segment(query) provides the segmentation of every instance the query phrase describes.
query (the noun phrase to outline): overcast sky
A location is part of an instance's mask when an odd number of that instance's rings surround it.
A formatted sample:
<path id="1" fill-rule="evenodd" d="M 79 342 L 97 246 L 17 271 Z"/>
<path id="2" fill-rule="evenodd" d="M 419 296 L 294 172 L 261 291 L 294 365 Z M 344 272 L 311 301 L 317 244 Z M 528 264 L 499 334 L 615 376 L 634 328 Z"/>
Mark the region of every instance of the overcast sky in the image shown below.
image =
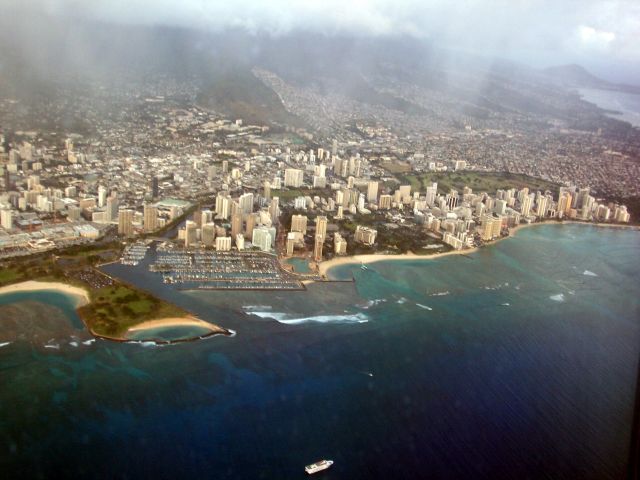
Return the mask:
<path id="1" fill-rule="evenodd" d="M 218 30 L 228 27 L 242 27 L 252 31 L 282 34 L 292 31 L 307 31 L 364 35 L 382 35 L 407 34 L 432 40 L 440 45 L 461 48 L 491 55 L 496 54 L 537 66 L 543 66 L 568 62 L 577 62 L 606 69 L 610 64 L 636 72 L 640 71 L 640 0 L 299 0 L 4 0 L 0 0 L 0 5 L 50 14 L 120 23 L 164 25 Z"/>

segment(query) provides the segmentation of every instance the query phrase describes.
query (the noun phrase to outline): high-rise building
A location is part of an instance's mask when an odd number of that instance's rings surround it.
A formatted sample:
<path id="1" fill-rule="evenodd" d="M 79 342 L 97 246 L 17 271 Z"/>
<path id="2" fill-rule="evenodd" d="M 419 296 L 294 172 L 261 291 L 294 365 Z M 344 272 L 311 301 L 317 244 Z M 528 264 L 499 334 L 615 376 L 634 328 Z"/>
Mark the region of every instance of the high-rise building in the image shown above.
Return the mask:
<path id="1" fill-rule="evenodd" d="M 243 221 L 243 214 L 238 212 L 232 215 L 231 220 L 231 238 L 235 238 L 242 233 Z"/>
<path id="2" fill-rule="evenodd" d="M 526 217 L 530 215 L 532 209 L 534 197 L 533 194 L 529 195 L 528 193 L 521 198 L 521 207 L 520 211 L 523 216 Z"/>
<path id="3" fill-rule="evenodd" d="M 428 206 L 433 206 L 435 203 L 436 198 L 437 194 L 437 183 L 433 183 L 432 185 L 426 188 L 426 195 L 425 200 Z"/>
<path id="4" fill-rule="evenodd" d="M 314 260 L 319 263 L 322 259 L 323 251 L 324 240 L 324 236 L 320 235 L 316 235 L 314 243 Z"/>
<path id="5" fill-rule="evenodd" d="M 285 187 L 292 187 L 297 188 L 302 186 L 303 182 L 303 171 L 298 169 L 285 169 L 284 184 Z"/>
<path id="6" fill-rule="evenodd" d="M 367 194 L 367 201 L 371 203 L 375 203 L 377 201 L 378 191 L 378 182 L 376 181 L 371 181 L 368 183 Z"/>
<path id="7" fill-rule="evenodd" d="M 366 245 L 374 245 L 377 234 L 377 230 L 369 228 L 364 226 L 358 225 L 355 232 L 354 238 L 356 242 L 362 243 Z"/>
<path id="8" fill-rule="evenodd" d="M 268 200 L 271 198 L 271 183 L 267 180 L 266 179 L 263 183 L 263 197 Z"/>
<path id="9" fill-rule="evenodd" d="M 254 246 L 259 248 L 263 251 L 270 251 L 272 247 L 272 243 L 275 237 L 271 235 L 275 229 L 270 228 L 262 226 L 254 228 L 253 232 L 252 243 Z"/>
<path id="10" fill-rule="evenodd" d="M 187 248 L 191 247 L 197 244 L 197 223 L 191 220 L 187 220 L 185 224 L 185 228 L 184 245 Z"/>
<path id="11" fill-rule="evenodd" d="M 326 237 L 327 225 L 327 217 L 325 216 L 319 216 L 317 217 L 316 218 L 316 224 L 315 237 L 319 236 Z"/>
<path id="12" fill-rule="evenodd" d="M 239 204 L 241 212 L 244 214 L 252 213 L 253 211 L 254 196 L 253 193 L 245 193 L 239 197 Z"/>
<path id="13" fill-rule="evenodd" d="M 117 198 L 113 196 L 108 197 L 106 201 L 105 220 L 106 222 L 110 222 L 114 221 L 118 219 L 118 215 L 119 202 Z"/>
<path id="14" fill-rule="evenodd" d="M 215 245 L 216 251 L 230 251 L 231 249 L 232 242 L 232 238 L 230 237 L 216 237 L 215 241 Z"/>
<path id="15" fill-rule="evenodd" d="M 617 206 L 614 211 L 614 219 L 616 222 L 627 223 L 630 221 L 630 215 L 625 205 L 620 205 L 622 206 Z"/>
<path id="16" fill-rule="evenodd" d="M 548 198 L 544 196 L 541 196 L 538 200 L 537 204 L 536 215 L 537 217 L 542 218 L 546 216 L 547 211 L 549 207 Z"/>
<path id="17" fill-rule="evenodd" d="M 235 236 L 235 242 L 237 250 L 244 250 L 245 240 L 244 236 L 241 233 Z"/>
<path id="18" fill-rule="evenodd" d="M 102 184 L 98 188 L 98 206 L 102 208 L 106 205 L 106 200 L 108 191 L 107 190 Z"/>
<path id="19" fill-rule="evenodd" d="M 10 172 L 6 166 L 5 165 L 4 172 L 4 183 L 5 189 L 7 192 L 12 190 L 13 186 L 11 180 L 11 176 Z"/>
<path id="20" fill-rule="evenodd" d="M 81 214 L 81 209 L 77 206 L 76 206 L 71 205 L 67 207 L 67 219 L 70 221 L 76 221 L 80 220 Z"/>
<path id="21" fill-rule="evenodd" d="M 271 204 L 269 210 L 271 217 L 273 223 L 276 224 L 279 222 L 280 211 L 279 206 L 279 197 L 273 197 L 271 201 Z"/>
<path id="22" fill-rule="evenodd" d="M 347 253 L 347 242 L 339 233 L 335 233 L 334 236 L 334 253 L 337 255 L 343 255 Z"/>
<path id="23" fill-rule="evenodd" d="M 2 209 L 4 210 L 0 210 L 0 224 L 3 228 L 7 230 L 11 230 L 13 227 L 13 212 L 9 209 Z"/>
<path id="24" fill-rule="evenodd" d="M 201 232 L 201 240 L 204 245 L 208 247 L 214 246 L 215 237 L 216 233 L 216 228 L 214 223 L 210 222 L 202 225 Z"/>
<path id="25" fill-rule="evenodd" d="M 398 190 L 400 197 L 400 201 L 403 203 L 410 203 L 411 199 L 411 185 L 403 185 L 399 186 Z"/>
<path id="26" fill-rule="evenodd" d="M 158 229 L 158 208 L 152 205 L 146 204 L 145 203 L 143 211 L 143 223 L 145 232 L 152 232 Z"/>
<path id="27" fill-rule="evenodd" d="M 151 195 L 154 199 L 158 197 L 159 195 L 159 182 L 158 177 L 154 175 L 151 179 Z"/>
<path id="28" fill-rule="evenodd" d="M 231 213 L 231 200 L 227 194 L 221 193 L 217 195 L 215 205 L 215 210 L 218 218 L 224 219 L 228 219 Z"/>
<path id="29" fill-rule="evenodd" d="M 392 204 L 392 196 L 387 194 L 388 195 L 380 195 L 378 206 L 381 209 L 390 209 Z"/>
<path id="30" fill-rule="evenodd" d="M 293 254 L 296 242 L 296 236 L 295 232 L 290 232 L 287 234 L 286 249 L 286 255 L 288 256 L 292 256 Z"/>
<path id="31" fill-rule="evenodd" d="M 307 216 L 303 215 L 295 214 L 297 215 L 292 215 L 291 220 L 291 232 L 301 232 L 304 236 L 307 231 Z"/>
<path id="32" fill-rule="evenodd" d="M 131 209 L 120 209 L 118 213 L 118 234 L 124 236 L 128 237 L 133 235 L 133 223 L 134 211 Z"/>

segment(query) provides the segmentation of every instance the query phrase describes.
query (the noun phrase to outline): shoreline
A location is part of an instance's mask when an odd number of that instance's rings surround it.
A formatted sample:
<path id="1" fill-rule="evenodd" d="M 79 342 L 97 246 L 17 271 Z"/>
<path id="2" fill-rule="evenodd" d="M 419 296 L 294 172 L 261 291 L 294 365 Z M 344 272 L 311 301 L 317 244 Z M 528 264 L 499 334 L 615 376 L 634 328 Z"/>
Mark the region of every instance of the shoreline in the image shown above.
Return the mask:
<path id="1" fill-rule="evenodd" d="M 198 327 L 208 329 L 206 333 L 187 339 L 161 341 L 149 340 L 164 344 L 184 342 L 217 335 L 230 335 L 229 331 L 222 327 L 205 321 L 191 315 L 186 315 L 182 317 L 171 317 L 148 320 L 128 328 L 122 336 L 109 336 L 95 332 L 87 323 L 79 311 L 80 308 L 91 303 L 90 292 L 84 288 L 67 284 L 62 282 L 48 282 L 32 280 L 25 281 L 0 287 L 0 295 L 18 293 L 29 293 L 51 291 L 70 296 L 74 299 L 76 311 L 88 333 L 95 338 L 118 342 L 136 342 L 137 340 L 128 339 L 127 334 L 131 332 L 141 332 L 166 327 Z"/>
<path id="2" fill-rule="evenodd" d="M 210 332 L 223 333 L 227 331 L 222 328 L 193 316 L 186 316 L 182 317 L 173 317 L 144 321 L 127 329 L 126 334 L 137 332 L 141 332 L 158 328 L 185 327 L 199 327 L 208 329 Z"/>
<path id="3" fill-rule="evenodd" d="M 433 260 L 447 256 L 454 255 L 464 255 L 473 253 L 485 247 L 497 244 L 498 242 L 514 237 L 517 232 L 523 229 L 536 226 L 549 225 L 559 225 L 574 224 L 604 228 L 640 230 L 640 226 L 636 225 L 628 225 L 604 223 L 587 222 L 572 220 L 559 221 L 551 220 L 547 221 L 528 223 L 523 223 L 510 229 L 508 236 L 498 238 L 479 247 L 476 247 L 424 255 L 419 255 L 409 252 L 402 254 L 366 254 L 340 257 L 325 261 L 319 264 L 318 273 L 325 280 L 329 279 L 328 274 L 329 270 L 342 265 L 359 263 L 366 264 L 364 265 L 382 261 Z M 315 282 L 310 280 L 309 283 Z"/>
<path id="4" fill-rule="evenodd" d="M 46 282 L 30 280 L 5 286 L 0 288 L 0 295 L 7 294 L 25 292 L 53 291 L 73 297 L 76 301 L 76 308 L 89 304 L 91 302 L 89 293 L 86 289 L 60 282 Z"/>

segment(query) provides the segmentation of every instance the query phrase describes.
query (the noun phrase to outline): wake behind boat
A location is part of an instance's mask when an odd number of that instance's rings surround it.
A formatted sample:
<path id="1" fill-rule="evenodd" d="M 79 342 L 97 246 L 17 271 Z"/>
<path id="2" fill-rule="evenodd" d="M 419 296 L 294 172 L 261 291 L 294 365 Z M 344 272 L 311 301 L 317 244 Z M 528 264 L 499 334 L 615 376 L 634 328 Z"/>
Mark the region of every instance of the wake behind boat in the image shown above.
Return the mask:
<path id="1" fill-rule="evenodd" d="M 310 475 L 327 469 L 334 463 L 332 460 L 322 460 L 309 465 L 305 466 L 306 473 Z"/>

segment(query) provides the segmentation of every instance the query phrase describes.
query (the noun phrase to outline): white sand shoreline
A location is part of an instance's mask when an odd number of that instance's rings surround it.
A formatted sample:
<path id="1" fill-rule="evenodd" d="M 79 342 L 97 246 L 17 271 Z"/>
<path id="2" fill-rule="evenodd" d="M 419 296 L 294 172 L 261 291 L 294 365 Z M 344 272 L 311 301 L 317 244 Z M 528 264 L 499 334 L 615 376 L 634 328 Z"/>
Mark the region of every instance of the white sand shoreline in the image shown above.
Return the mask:
<path id="1" fill-rule="evenodd" d="M 198 327 L 205 328 L 213 332 L 222 331 L 222 328 L 192 316 L 187 316 L 183 317 L 174 317 L 159 319 L 144 321 L 127 329 L 127 333 L 131 333 L 159 328 L 184 327 Z"/>
<path id="2" fill-rule="evenodd" d="M 22 292 L 54 291 L 74 297 L 76 301 L 76 306 L 79 307 L 88 304 L 90 300 L 89 292 L 85 289 L 60 282 L 44 282 L 31 280 L 5 286 L 0 288 L 0 295 Z"/>
<path id="3" fill-rule="evenodd" d="M 473 253 L 487 246 L 493 245 L 503 240 L 514 237 L 517 232 L 525 228 L 536 226 L 549 225 L 559 225 L 574 224 L 597 227 L 640 230 L 640 227 L 636 225 L 628 225 L 573 221 L 549 221 L 530 223 L 524 223 L 510 229 L 510 234 L 506 237 L 501 237 L 480 247 L 469 248 L 425 255 L 417 255 L 411 252 L 403 254 L 369 254 L 339 257 L 323 262 L 319 264 L 319 274 L 322 276 L 327 276 L 327 272 L 332 268 L 343 265 L 356 263 L 369 264 L 381 261 L 397 261 L 418 260 L 423 261 L 432 260 L 451 255 L 465 255 Z"/>

